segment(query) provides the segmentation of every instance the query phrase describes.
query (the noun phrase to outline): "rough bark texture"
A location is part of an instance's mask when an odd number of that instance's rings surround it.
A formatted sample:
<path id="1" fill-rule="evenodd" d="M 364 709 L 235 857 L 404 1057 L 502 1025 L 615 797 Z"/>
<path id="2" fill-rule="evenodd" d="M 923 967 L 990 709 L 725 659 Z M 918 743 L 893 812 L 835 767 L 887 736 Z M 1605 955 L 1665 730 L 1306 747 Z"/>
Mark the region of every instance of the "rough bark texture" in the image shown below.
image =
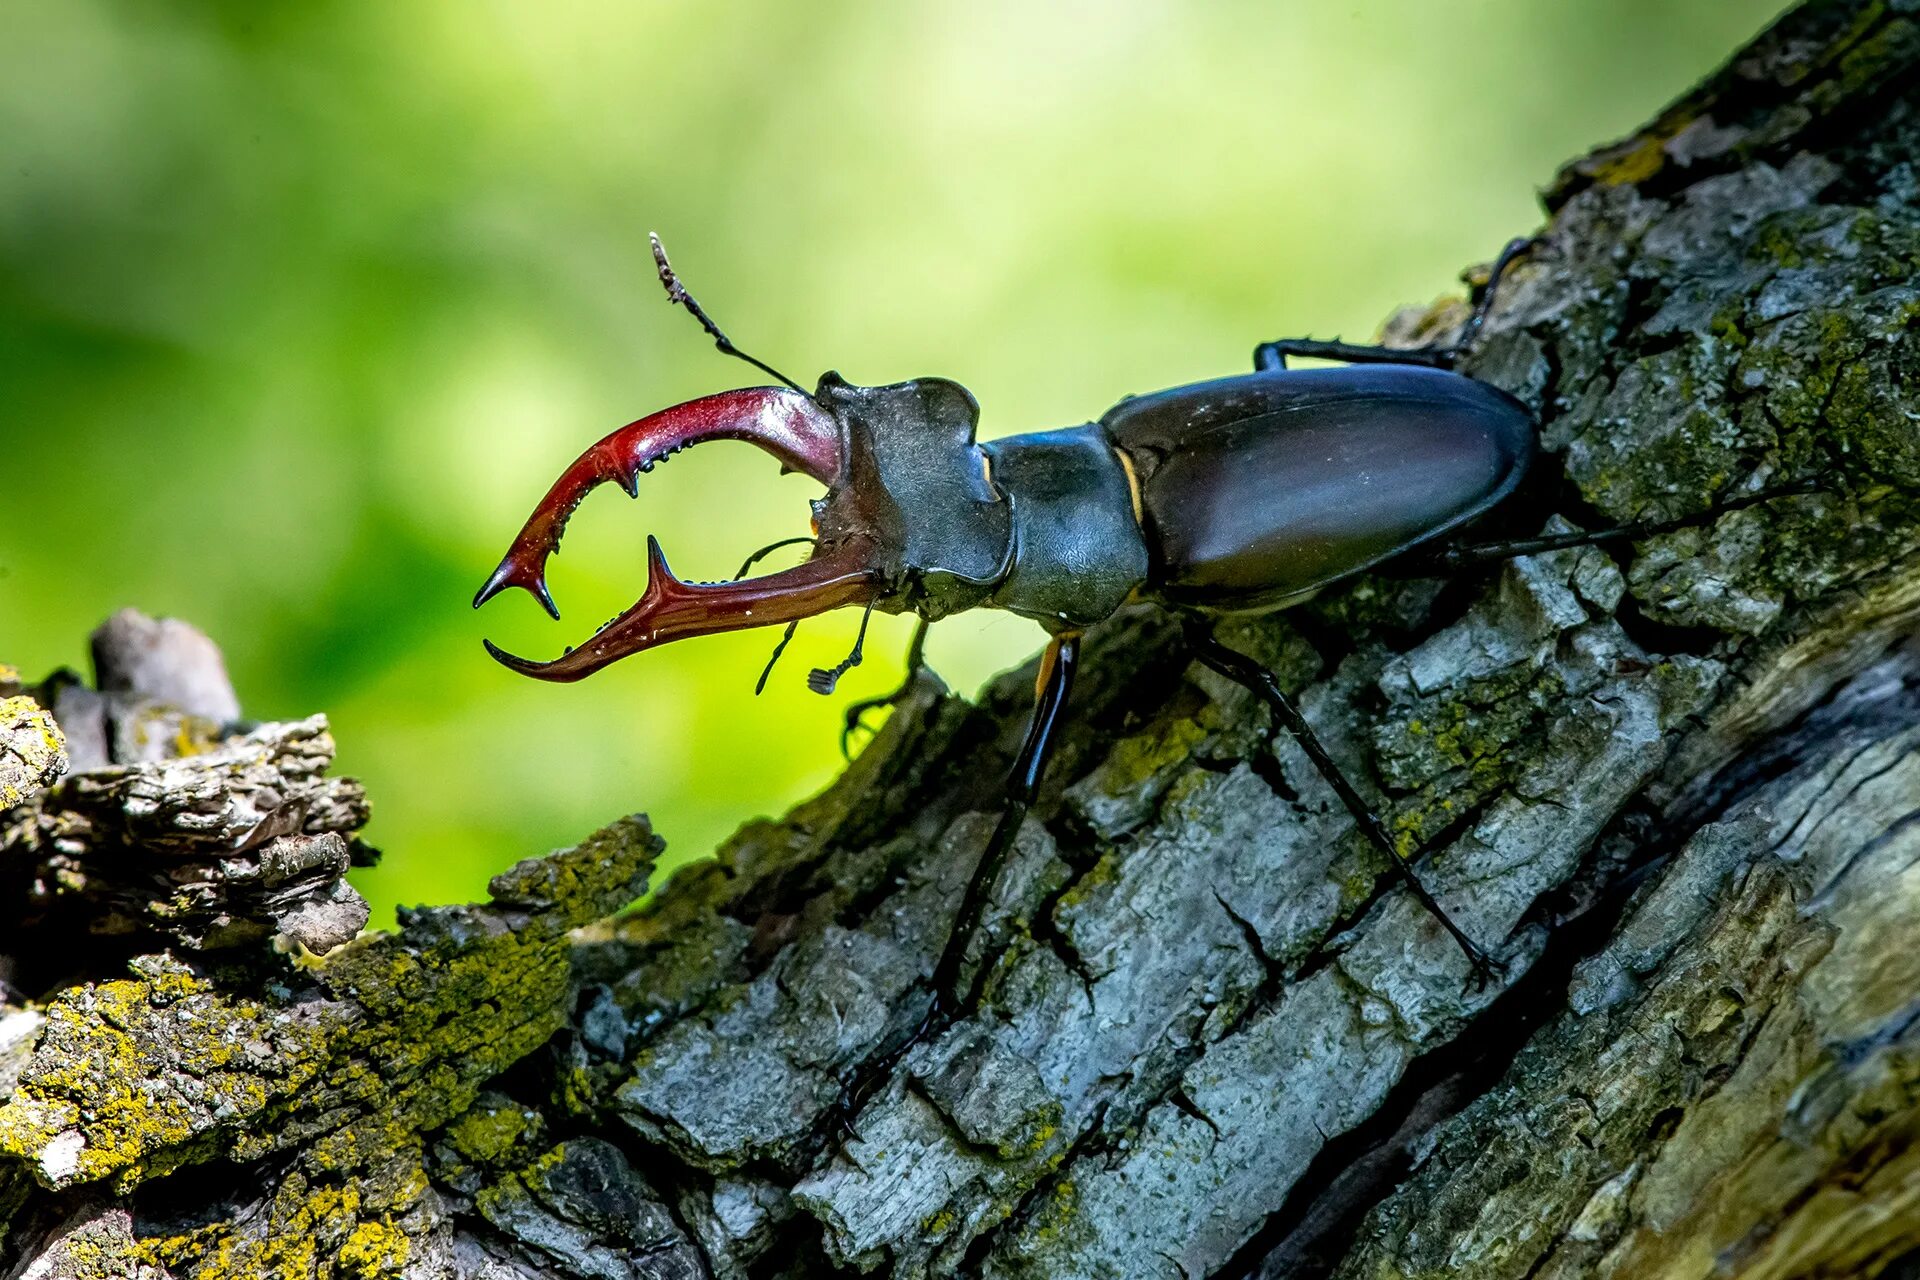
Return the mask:
<path id="1" fill-rule="evenodd" d="M 642 913 L 599 919 L 640 889 L 659 843 L 637 817 L 499 877 L 488 906 L 434 910 L 303 964 L 139 916 L 129 927 L 174 949 L 65 974 L 0 1015 L 0 1276 L 806 1277 L 858 1273 L 1008 1277 L 1874 1275 L 1920 1249 L 1920 789 L 1920 221 L 1920 8 L 1846 0 L 1803 6 L 1641 134 L 1568 167 L 1550 189 L 1544 241 L 1512 277 L 1469 371 L 1522 395 L 1542 417 L 1553 519 L 1588 525 L 1684 515 L 1764 486 L 1811 478 L 1819 489 L 1617 551 L 1562 551 L 1449 583 L 1367 579 L 1279 617 L 1224 626 L 1223 637 L 1269 661 L 1411 849 L 1449 911 L 1506 962 L 1504 981 L 1476 989 L 1460 954 L 1396 883 L 1306 761 L 1249 696 L 1192 666 L 1165 618 L 1128 616 L 1094 633 L 1068 734 L 974 955 L 990 972 L 981 1006 L 897 1064 L 842 1122 L 839 1099 L 921 1021 L 930 972 L 1023 722 L 1031 675 L 1013 674 L 973 708 L 923 686 L 832 790 L 677 875 Z M 83 770 L 44 791 L 58 745 L 32 708 L 0 703 L 0 784 L 22 813 L 79 812 L 126 857 L 182 847 L 173 780 L 134 818 L 135 778 Z M 1457 302 L 1395 324 L 1406 338 L 1459 323 Z M 219 758 L 300 727 L 211 739 Z M 317 839 L 310 805 L 283 836 Z"/>

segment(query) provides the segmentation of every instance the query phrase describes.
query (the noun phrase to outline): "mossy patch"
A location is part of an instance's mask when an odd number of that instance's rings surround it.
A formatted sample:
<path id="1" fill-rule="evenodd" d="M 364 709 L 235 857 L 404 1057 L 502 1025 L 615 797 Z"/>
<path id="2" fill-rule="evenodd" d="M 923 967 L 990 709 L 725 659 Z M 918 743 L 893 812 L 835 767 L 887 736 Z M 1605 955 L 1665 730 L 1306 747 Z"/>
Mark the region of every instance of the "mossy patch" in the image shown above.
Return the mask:
<path id="1" fill-rule="evenodd" d="M 494 882 L 503 897 L 490 906 L 415 912 L 408 930 L 341 949 L 313 971 L 319 988 L 266 997 L 232 992 L 178 961 L 156 956 L 136 963 L 135 977 L 74 988 L 49 1005 L 47 1031 L 0 1116 L 0 1153 L 29 1162 L 37 1181 L 53 1189 L 106 1180 L 122 1193 L 148 1178 L 219 1154 L 245 1161 L 302 1142 L 313 1168 L 346 1170 L 381 1158 L 466 1110 L 483 1082 L 547 1041 L 565 1022 L 570 985 L 566 931 L 633 897 L 659 847 L 642 820 L 630 819 L 565 852 L 521 866 Z"/>

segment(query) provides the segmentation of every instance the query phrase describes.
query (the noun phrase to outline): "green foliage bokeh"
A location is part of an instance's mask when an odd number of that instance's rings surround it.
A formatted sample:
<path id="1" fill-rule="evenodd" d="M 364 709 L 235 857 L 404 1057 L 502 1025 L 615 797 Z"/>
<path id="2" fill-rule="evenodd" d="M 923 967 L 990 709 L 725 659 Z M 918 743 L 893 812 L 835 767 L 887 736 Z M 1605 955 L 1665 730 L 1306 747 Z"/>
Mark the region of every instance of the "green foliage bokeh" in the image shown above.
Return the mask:
<path id="1" fill-rule="evenodd" d="M 1365 336 L 1396 303 L 1431 298 L 1538 218 L 1531 193 L 1565 157 L 1636 125 L 1767 21 L 1772 0 L 1530 0 L 1057 4 L 851 0 L 733 5 L 587 0 L 268 5 L 251 0 L 14 0 L 0 23 L 0 654 L 29 673 L 84 663 L 85 634 L 119 605 L 192 619 L 220 641 L 250 714 L 331 716 L 345 769 L 368 779 L 385 864 L 356 878 L 377 906 L 473 897 L 490 873 L 633 809 L 649 810 L 679 858 L 701 855 L 745 817 L 780 810 L 833 775 L 840 704 L 891 684 L 908 623 L 878 618 L 865 665 L 831 702 L 804 690 L 802 673 L 846 652 L 855 614 L 807 624 L 763 698 L 751 692 L 773 636 L 752 632 L 661 649 L 574 687 L 524 682 L 485 659 L 480 636 L 544 657 L 631 602 L 644 582 L 643 533 L 656 532 L 683 578 L 725 577 L 755 545 L 804 529 L 810 486 L 744 446 L 709 446 L 645 477 L 637 505 L 607 489 L 581 511 L 553 575 L 561 625 L 517 593 L 476 616 L 466 602 L 548 482 L 584 444 L 642 412 L 760 378 L 719 356 L 653 283 L 645 232 L 659 229 L 696 294 L 742 344 L 807 382 L 826 367 L 868 383 L 938 372 L 972 387 L 990 435 L 1087 421 L 1123 394 L 1244 369 L 1255 340 L 1289 334 Z M 965 690 L 1038 647 L 1030 625 L 970 614 L 935 631 L 934 664 Z"/>

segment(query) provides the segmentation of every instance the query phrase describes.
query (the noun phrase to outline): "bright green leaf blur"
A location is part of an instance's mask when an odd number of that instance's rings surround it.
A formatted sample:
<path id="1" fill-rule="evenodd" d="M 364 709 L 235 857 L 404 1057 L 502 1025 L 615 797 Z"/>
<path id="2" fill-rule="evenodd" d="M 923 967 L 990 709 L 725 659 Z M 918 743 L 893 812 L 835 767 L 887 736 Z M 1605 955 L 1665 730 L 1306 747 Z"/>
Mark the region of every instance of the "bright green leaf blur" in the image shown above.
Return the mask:
<path id="1" fill-rule="evenodd" d="M 867 664 L 829 702 L 804 691 L 803 672 L 843 656 L 856 614 L 806 624 L 764 698 L 750 692 L 774 636 L 760 631 L 670 647 L 571 687 L 522 681 L 485 659 L 479 637 L 547 657 L 632 601 L 644 583 L 643 534 L 657 532 L 682 577 L 725 577 L 747 550 L 805 527 L 810 486 L 744 446 L 705 447 L 645 477 L 637 505 L 607 489 L 581 511 L 553 576 L 562 624 L 517 593 L 474 615 L 466 602 L 550 480 L 581 447 L 641 412 L 761 378 L 720 356 L 654 285 L 645 232 L 659 229 L 691 287 L 739 342 L 806 382 L 828 367 L 865 383 L 942 373 L 972 387 L 991 434 L 1085 422 L 1124 394 L 1244 369 L 1257 339 L 1299 334 L 1366 336 L 1396 303 L 1432 298 L 1538 218 L 1531 194 L 1565 158 L 1636 125 L 1766 22 L 1775 0 L 1358 0 L 1346 4 L 837 0 L 739 5 L 583 0 L 297 4 L 13 0 L 0 27 L 0 656 L 31 672 L 82 664 L 88 630 L 121 604 L 192 619 L 220 640 L 251 714 L 332 716 L 345 768 L 370 782 L 385 865 L 357 877 L 377 906 L 473 897 L 491 872 L 636 808 L 650 811 L 680 858 L 701 855 L 745 817 L 779 811 L 832 776 L 839 705 L 894 681 L 908 623 L 878 618 Z M 966 689 L 1038 646 L 1033 627 L 979 613 L 944 623 L 931 644 L 936 666 Z"/>

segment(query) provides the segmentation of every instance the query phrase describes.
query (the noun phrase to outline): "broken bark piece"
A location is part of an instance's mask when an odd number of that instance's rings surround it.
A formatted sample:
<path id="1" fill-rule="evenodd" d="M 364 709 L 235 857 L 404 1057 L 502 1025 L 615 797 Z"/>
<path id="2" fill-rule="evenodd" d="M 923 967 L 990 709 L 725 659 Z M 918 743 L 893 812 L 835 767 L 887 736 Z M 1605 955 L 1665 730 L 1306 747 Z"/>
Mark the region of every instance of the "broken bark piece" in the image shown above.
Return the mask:
<path id="1" fill-rule="evenodd" d="M 94 1187 L 121 1198 L 173 1170 L 221 1161 L 200 1187 L 222 1186 L 255 1206 L 249 1217 L 214 1228 L 168 1194 L 142 1198 L 140 1255 L 179 1273 L 217 1256 L 251 1260 L 251 1274 L 273 1274 L 296 1247 L 328 1249 L 327 1257 L 380 1245 L 402 1258 L 427 1247 L 412 1234 L 448 1222 L 448 1211 L 425 1177 L 420 1135 L 467 1113 L 484 1083 L 540 1046 L 564 1025 L 571 1004 L 567 933 L 641 893 L 661 846 L 640 817 L 611 826 L 587 844 L 521 866 L 516 877 L 561 886 L 535 908 L 522 901 L 417 911 L 399 934 L 368 937 L 331 955 L 295 985 L 284 979 L 240 985 L 163 956 L 137 960 L 132 976 L 70 989 L 46 1006 L 47 1023 L 0 1114 L 0 1171 L 22 1169 L 47 1189 Z M 234 1185 L 223 1181 L 234 1167 L 254 1170 Z"/>
<path id="2" fill-rule="evenodd" d="M 1912 1040 L 1920 956 L 1894 941 L 1920 931 L 1920 828 L 1912 820 L 1920 789 L 1920 661 L 1910 652 L 1855 682 L 1892 690 L 1864 724 L 1844 706 L 1810 717 L 1785 748 L 1794 764 L 1696 834 L 1637 899 L 1608 946 L 1574 970 L 1568 1010 L 1541 1029 L 1497 1081 L 1432 1136 L 1412 1178 L 1362 1222 L 1341 1278 L 1426 1274 L 1439 1269 L 1491 1277 L 1591 1275 L 1604 1257 L 1607 1276 L 1868 1274 L 1913 1245 L 1920 1064 Z"/>
<path id="3" fill-rule="evenodd" d="M 0 700 L 0 813 L 34 799 L 68 769 L 66 741 L 52 715 L 31 698 L 12 696 Z"/>
<path id="4" fill-rule="evenodd" d="M 107 620 L 90 638 L 97 689 L 104 693 L 127 693 L 170 706 L 181 712 L 221 725 L 240 719 L 241 711 L 218 646 L 200 630 L 176 618 L 153 619 L 133 609 L 123 609 Z"/>
<path id="5" fill-rule="evenodd" d="M 368 819 L 364 791 L 355 780 L 326 777 L 335 749 L 324 718 L 244 728 L 218 647 L 187 623 L 122 610 L 93 634 L 100 690 L 84 688 L 70 672 L 54 676 L 35 690 L 74 742 L 74 770 L 56 786 L 0 795 L 0 907 L 15 916 L 15 936 L 0 944 L 0 977 L 45 985 L 116 965 L 129 952 L 116 949 L 90 957 L 80 941 L 88 935 L 122 938 L 130 948 L 161 939 L 194 950 L 233 949 L 282 935 L 287 946 L 317 953 L 352 939 L 370 918 L 364 899 L 343 879 L 350 867 L 378 858 L 355 834 Z M 4 781 L 13 754 L 0 755 L 0 788 Z"/>
<path id="6" fill-rule="evenodd" d="M 523 1169 L 509 1173 L 485 1187 L 474 1197 L 477 1213 L 511 1242 L 504 1259 L 510 1274 L 530 1274 L 514 1255 L 534 1264 L 533 1275 L 556 1274 L 588 1280 L 704 1280 L 708 1273 L 693 1243 L 680 1228 L 658 1194 L 613 1144 L 590 1136 L 560 1144 Z"/>
<path id="7" fill-rule="evenodd" d="M 335 749 L 323 717 L 264 726 L 201 753 L 157 763 L 105 767 L 75 773 L 10 818 L 0 854 L 26 869 L 14 872 L 23 923 L 98 934 L 160 936 L 194 949 L 213 949 L 254 943 L 284 929 L 304 943 L 345 941 L 366 921 L 365 904 L 342 879 L 356 858 L 370 856 L 352 837 L 368 817 L 364 793 L 354 780 L 326 777 Z"/>

